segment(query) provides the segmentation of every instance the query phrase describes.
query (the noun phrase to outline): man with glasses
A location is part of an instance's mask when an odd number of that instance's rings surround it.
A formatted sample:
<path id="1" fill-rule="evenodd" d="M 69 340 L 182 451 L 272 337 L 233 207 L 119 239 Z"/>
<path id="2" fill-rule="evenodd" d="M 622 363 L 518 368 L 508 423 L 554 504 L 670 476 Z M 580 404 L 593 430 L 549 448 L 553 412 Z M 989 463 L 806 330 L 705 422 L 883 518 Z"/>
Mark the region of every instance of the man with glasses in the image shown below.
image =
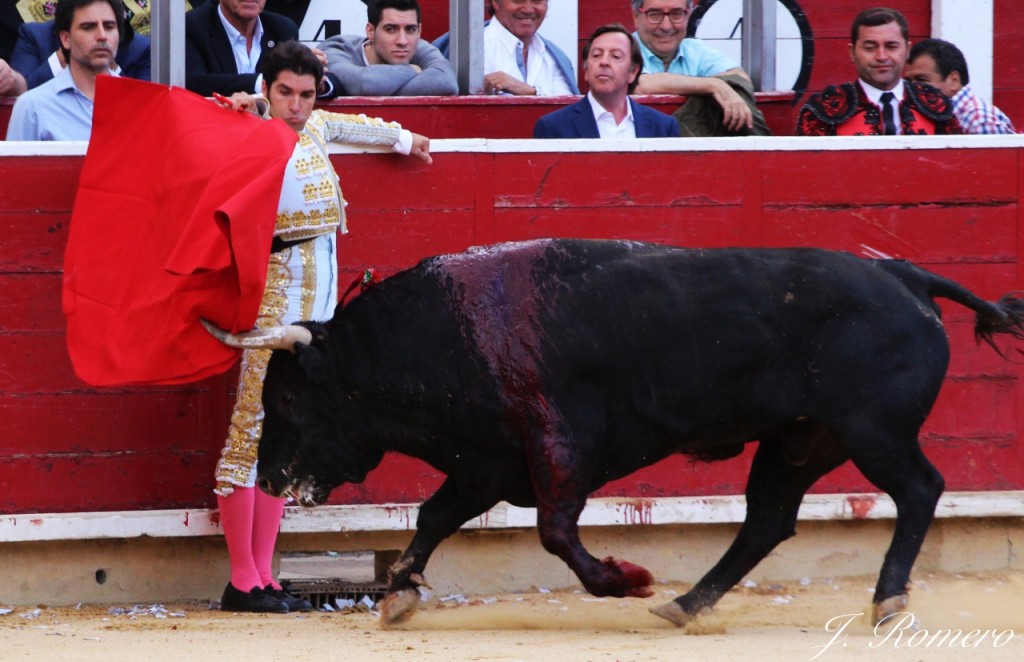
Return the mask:
<path id="1" fill-rule="evenodd" d="M 721 132 L 713 135 L 742 135 L 759 132 L 755 127 L 755 120 L 763 121 L 753 103 L 753 88 L 748 75 L 731 59 L 695 38 L 685 38 L 693 2 L 689 0 L 631 0 L 636 30 L 634 36 L 638 41 L 645 61 L 635 94 L 670 94 L 690 97 L 684 108 L 693 101 L 697 101 L 683 117 L 677 116 L 684 135 L 708 135 L 687 120 L 700 107 L 720 116 Z"/>

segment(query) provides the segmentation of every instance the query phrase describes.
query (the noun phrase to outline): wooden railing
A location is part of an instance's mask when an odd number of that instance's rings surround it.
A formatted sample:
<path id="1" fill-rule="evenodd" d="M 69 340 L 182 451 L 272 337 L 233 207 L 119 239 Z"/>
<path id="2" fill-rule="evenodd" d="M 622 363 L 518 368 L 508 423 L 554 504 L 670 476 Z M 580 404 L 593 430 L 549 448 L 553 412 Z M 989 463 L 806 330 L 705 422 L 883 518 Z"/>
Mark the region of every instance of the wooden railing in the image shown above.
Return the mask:
<path id="1" fill-rule="evenodd" d="M 528 138 L 532 136 L 533 126 L 538 117 L 575 101 L 574 97 L 539 98 L 525 97 L 463 96 L 459 97 L 345 97 L 321 103 L 318 107 L 339 112 L 356 112 L 401 122 L 405 127 L 432 138 Z M 774 135 L 791 135 L 794 127 L 793 92 L 757 93 L 758 105 Z M 636 96 L 639 102 L 670 114 L 686 101 L 683 96 Z M 5 137 L 14 99 L 0 97 L 0 139 Z"/>

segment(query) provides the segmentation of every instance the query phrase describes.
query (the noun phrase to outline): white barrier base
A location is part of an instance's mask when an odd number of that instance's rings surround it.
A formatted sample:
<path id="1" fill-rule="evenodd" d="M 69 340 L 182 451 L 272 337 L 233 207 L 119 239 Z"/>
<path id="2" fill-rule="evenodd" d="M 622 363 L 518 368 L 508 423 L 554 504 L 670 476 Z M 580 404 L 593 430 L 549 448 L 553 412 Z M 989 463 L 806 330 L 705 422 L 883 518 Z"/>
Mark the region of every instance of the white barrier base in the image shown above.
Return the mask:
<path id="1" fill-rule="evenodd" d="M 16 542 L 149 537 L 179 537 L 220 535 L 219 514 L 211 509 L 181 510 L 168 510 L 8 515 L 0 518 L 0 542 Z M 597 498 L 589 500 L 579 522 L 582 527 L 637 525 L 719 524 L 743 522 L 746 501 L 743 496 L 710 496 L 706 497 L 640 498 Z M 419 504 L 327 505 L 312 509 L 288 507 L 282 526 L 282 534 L 306 533 L 408 531 L 414 530 L 419 510 Z M 895 506 L 888 496 L 880 494 L 814 494 L 805 496 L 798 518 L 804 521 L 891 519 L 895 517 Z M 1024 491 L 998 492 L 951 492 L 942 496 L 936 510 L 937 518 L 957 518 L 1024 517 Z M 496 530 L 535 527 L 536 509 L 515 507 L 503 502 L 483 515 L 465 524 L 463 530 Z"/>

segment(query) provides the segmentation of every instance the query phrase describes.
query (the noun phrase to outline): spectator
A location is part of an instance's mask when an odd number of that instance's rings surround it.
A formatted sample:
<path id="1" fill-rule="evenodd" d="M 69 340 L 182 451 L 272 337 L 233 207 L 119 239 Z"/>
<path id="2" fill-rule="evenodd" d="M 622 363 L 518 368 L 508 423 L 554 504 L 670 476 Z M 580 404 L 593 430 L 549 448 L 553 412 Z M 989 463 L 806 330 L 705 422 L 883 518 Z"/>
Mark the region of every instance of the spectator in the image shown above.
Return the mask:
<path id="1" fill-rule="evenodd" d="M 91 132 L 96 76 L 113 74 L 114 59 L 124 18 L 124 10 L 121 0 L 58 0 L 55 16 L 55 25 L 67 67 L 63 69 L 50 81 L 21 95 L 13 108 L 6 140 L 20 141 L 39 140 L 88 140 Z"/>
<path id="2" fill-rule="evenodd" d="M 852 24 L 849 51 L 858 75 L 857 81 L 829 87 L 809 100 L 799 112 L 796 135 L 814 136 L 839 135 L 958 134 L 961 130 L 948 98 L 932 86 L 904 80 L 902 76 L 909 52 L 908 23 L 899 11 L 887 8 L 871 8 L 860 12 Z"/>
<path id="3" fill-rule="evenodd" d="M 236 92 L 258 93 L 261 89 L 262 77 L 260 73 L 264 56 L 278 43 L 298 39 L 298 28 L 292 20 L 264 10 L 266 0 L 208 0 L 197 4 L 196 8 L 186 14 L 186 88 L 208 97 L 215 92 L 226 95 Z"/>
<path id="4" fill-rule="evenodd" d="M 693 2 L 689 0 L 631 0 L 636 30 L 635 37 L 639 42 L 643 59 L 643 70 L 638 82 L 636 94 L 666 94 L 688 96 L 688 101 L 676 115 L 683 135 L 765 135 L 770 133 L 762 115 L 756 107 L 753 86 L 748 75 L 736 62 L 695 38 L 685 38 Z"/>
<path id="5" fill-rule="evenodd" d="M 965 134 L 1012 134 L 1016 131 L 1011 121 L 1003 112 L 976 95 L 969 85 L 969 73 L 964 55 L 954 44 L 940 39 L 926 39 L 912 45 L 905 74 L 908 80 L 932 85 L 951 99 L 953 110 Z"/>
<path id="6" fill-rule="evenodd" d="M 547 14 L 549 0 L 490 0 L 491 19 L 484 29 L 484 91 L 489 94 L 553 96 L 576 95 L 580 93 L 571 64 L 567 56 L 552 43 L 545 40 L 537 33 Z"/>
<path id="7" fill-rule="evenodd" d="M 66 66 L 53 21 L 33 23 L 23 23 L 19 29 L 19 38 L 11 59 L 11 65 L 23 75 L 30 90 L 51 79 Z M 121 75 L 142 80 L 151 80 L 151 68 L 150 41 L 148 37 L 135 34 L 129 23 L 125 20 L 118 48 L 115 55 L 115 70 Z"/>
<path id="8" fill-rule="evenodd" d="M 379 96 L 452 95 L 458 94 L 458 84 L 454 70 L 449 62 L 437 48 L 420 38 L 421 26 L 421 11 L 417 0 L 371 0 L 367 7 L 368 22 L 366 28 L 366 36 L 334 36 L 320 43 L 318 48 L 326 54 L 329 70 L 340 82 L 339 94 Z"/>
<path id="9" fill-rule="evenodd" d="M 651 137 L 679 137 L 679 127 L 672 117 L 641 105 L 629 98 L 629 93 L 633 91 L 642 66 L 642 57 L 638 44 L 621 24 L 601 26 L 590 36 L 583 49 L 583 71 L 590 90 L 583 99 L 569 106 L 539 118 L 534 129 L 534 138 L 587 138 L 624 139 Z"/>
<path id="10" fill-rule="evenodd" d="M 276 218 L 275 239 L 258 324 L 260 328 L 283 326 L 300 319 L 325 320 L 332 316 L 338 297 L 337 270 L 337 233 L 344 230 L 344 201 L 325 146 L 330 141 L 364 145 L 386 145 L 430 163 L 429 140 L 383 120 L 314 110 L 315 90 L 323 74 L 321 64 L 308 48 L 294 41 L 280 43 L 267 57 L 263 93 L 269 104 L 269 117 L 282 119 L 301 135 L 285 172 Z M 271 350 L 246 350 L 243 354 L 238 393 L 225 446 L 216 471 L 216 493 L 231 564 L 231 579 L 224 592 L 220 608 L 229 611 L 286 613 L 312 610 L 309 602 L 285 592 L 273 577 L 272 560 L 285 500 L 271 497 L 255 487 L 256 465 L 262 418 L 261 391 Z M 257 103 L 250 94 L 239 92 L 223 103 L 238 110 L 253 110 Z"/>

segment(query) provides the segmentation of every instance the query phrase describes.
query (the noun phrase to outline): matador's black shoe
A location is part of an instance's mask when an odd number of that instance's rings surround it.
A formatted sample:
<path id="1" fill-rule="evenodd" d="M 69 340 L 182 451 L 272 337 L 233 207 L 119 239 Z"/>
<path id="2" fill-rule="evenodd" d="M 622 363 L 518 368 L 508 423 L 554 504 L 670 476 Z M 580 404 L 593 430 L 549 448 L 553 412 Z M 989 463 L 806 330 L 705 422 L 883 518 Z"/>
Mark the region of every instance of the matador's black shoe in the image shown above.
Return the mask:
<path id="1" fill-rule="evenodd" d="M 263 588 L 256 586 L 247 593 L 235 588 L 229 581 L 222 596 L 220 609 L 224 611 L 245 612 L 274 613 L 284 614 L 289 612 L 289 607 L 287 603 L 265 592 Z"/>
<path id="2" fill-rule="evenodd" d="M 288 606 L 289 612 L 309 612 L 314 610 L 312 604 L 307 600 L 289 593 L 283 589 L 274 589 L 272 583 L 263 588 L 265 594 L 283 602 Z"/>

